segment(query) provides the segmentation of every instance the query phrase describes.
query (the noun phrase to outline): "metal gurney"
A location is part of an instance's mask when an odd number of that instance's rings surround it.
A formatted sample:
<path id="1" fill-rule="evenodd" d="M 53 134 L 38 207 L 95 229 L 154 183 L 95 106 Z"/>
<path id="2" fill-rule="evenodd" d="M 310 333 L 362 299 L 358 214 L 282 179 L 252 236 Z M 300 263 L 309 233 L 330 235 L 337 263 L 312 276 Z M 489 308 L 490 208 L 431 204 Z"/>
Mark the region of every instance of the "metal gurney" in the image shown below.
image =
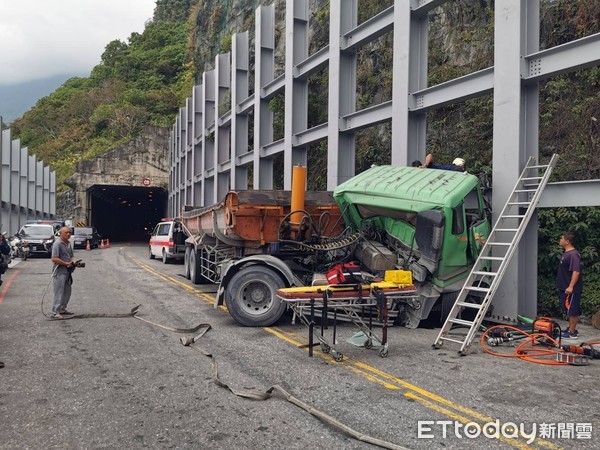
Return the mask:
<path id="1" fill-rule="evenodd" d="M 283 301 L 287 302 L 298 318 L 309 327 L 309 356 L 312 356 L 313 342 L 313 336 L 317 338 L 324 353 L 331 353 L 335 360 L 340 362 L 343 358 L 343 354 L 335 348 L 335 340 L 337 328 L 337 314 L 339 310 L 368 337 L 364 348 L 371 348 L 375 340 L 381 342 L 380 356 L 385 358 L 388 354 L 387 329 L 388 325 L 388 305 L 391 301 L 401 299 L 413 299 L 416 295 L 416 290 L 414 286 L 384 281 L 367 284 L 341 284 L 322 286 L 284 288 L 277 290 L 277 296 Z M 327 318 L 331 316 L 330 312 L 333 311 L 333 329 L 331 342 L 325 338 L 324 330 L 327 326 L 327 320 L 321 320 L 320 332 L 315 330 L 314 323 L 315 313 L 317 309 L 321 318 Z M 372 316 L 374 308 L 381 323 L 381 338 L 376 337 L 373 331 Z M 369 312 L 367 325 L 363 316 L 365 311 Z"/>

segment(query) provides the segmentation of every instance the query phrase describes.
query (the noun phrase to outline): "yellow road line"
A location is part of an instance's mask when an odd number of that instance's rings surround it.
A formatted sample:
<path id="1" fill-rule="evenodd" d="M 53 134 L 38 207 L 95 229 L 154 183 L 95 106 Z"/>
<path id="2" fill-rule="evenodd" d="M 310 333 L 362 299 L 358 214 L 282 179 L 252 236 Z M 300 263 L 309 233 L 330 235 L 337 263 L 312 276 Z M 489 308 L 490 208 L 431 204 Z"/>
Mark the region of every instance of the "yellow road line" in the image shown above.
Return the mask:
<path id="1" fill-rule="evenodd" d="M 432 402 L 420 397 L 412 392 L 407 392 L 403 395 L 406 397 L 416 401 L 425 406 L 464 424 L 472 422 L 471 420 L 465 418 L 465 417 L 455 413 Z M 529 450 L 534 448 L 530 446 L 517 440 L 517 438 L 512 439 L 499 435 L 498 439 L 511 445 L 519 449 L 524 450 Z"/>
<path id="2" fill-rule="evenodd" d="M 476 421 L 484 424 L 494 422 L 495 419 L 453 402 L 392 375 L 362 362 L 347 357 L 338 364 L 372 382 L 380 385 L 390 390 L 397 390 L 403 388 L 409 391 L 402 394 L 428 408 L 445 415 L 464 424 Z M 215 298 L 173 277 L 159 272 L 153 268 L 133 257 L 127 256 L 143 269 L 160 278 L 178 285 L 202 300 L 212 305 L 214 304 Z M 282 340 L 297 347 L 307 346 L 307 339 L 299 336 L 295 333 L 283 330 L 277 327 L 262 327 L 262 329 Z M 533 448 L 515 439 L 499 438 L 505 442 L 519 449 L 530 449 Z M 535 444 L 552 449 L 560 448 L 550 442 L 535 438 Z M 313 354 L 330 362 L 334 362 L 329 355 L 318 351 Z M 219 309 L 227 311 L 227 307 L 220 305 Z"/>

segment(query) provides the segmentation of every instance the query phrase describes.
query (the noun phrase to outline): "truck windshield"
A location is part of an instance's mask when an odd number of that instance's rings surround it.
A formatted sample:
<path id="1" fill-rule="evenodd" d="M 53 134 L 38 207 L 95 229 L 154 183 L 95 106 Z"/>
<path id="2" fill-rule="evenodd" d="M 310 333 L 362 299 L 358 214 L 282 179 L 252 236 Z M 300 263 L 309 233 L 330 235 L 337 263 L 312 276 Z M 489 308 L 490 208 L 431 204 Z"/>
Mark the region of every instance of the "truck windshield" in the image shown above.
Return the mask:
<path id="1" fill-rule="evenodd" d="M 359 213 L 362 219 L 367 219 L 375 217 L 385 217 L 405 222 L 411 224 L 414 228 L 416 225 L 417 212 L 398 210 L 388 208 L 364 205 L 356 205 Z"/>

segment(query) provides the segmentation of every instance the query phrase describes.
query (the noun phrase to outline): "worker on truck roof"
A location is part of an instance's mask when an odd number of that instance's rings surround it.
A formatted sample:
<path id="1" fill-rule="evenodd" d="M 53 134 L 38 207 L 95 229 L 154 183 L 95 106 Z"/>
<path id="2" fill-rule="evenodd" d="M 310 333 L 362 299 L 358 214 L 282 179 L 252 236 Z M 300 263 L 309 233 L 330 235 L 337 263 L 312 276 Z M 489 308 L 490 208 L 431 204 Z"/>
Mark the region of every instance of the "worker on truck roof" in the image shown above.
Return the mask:
<path id="1" fill-rule="evenodd" d="M 465 172 L 465 160 L 462 158 L 455 158 L 450 165 L 437 164 L 433 162 L 434 158 L 432 152 L 426 155 L 425 164 L 421 164 L 421 162 L 417 160 L 412 163 L 412 167 L 427 168 L 445 170 L 457 171 L 461 172 Z"/>

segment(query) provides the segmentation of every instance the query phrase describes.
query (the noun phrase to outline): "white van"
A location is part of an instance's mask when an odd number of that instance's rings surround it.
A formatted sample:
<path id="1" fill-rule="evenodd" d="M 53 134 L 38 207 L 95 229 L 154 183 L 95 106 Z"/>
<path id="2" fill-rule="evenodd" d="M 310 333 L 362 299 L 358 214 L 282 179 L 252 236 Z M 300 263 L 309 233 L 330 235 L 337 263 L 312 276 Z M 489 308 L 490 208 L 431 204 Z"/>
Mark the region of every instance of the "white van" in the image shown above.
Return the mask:
<path id="1" fill-rule="evenodd" d="M 151 234 L 149 244 L 149 258 L 153 259 L 158 256 L 162 258 L 163 263 L 167 263 L 173 260 L 183 260 L 185 253 L 185 241 L 187 237 L 184 232 L 180 221 L 171 219 L 164 219 L 157 224 Z"/>

